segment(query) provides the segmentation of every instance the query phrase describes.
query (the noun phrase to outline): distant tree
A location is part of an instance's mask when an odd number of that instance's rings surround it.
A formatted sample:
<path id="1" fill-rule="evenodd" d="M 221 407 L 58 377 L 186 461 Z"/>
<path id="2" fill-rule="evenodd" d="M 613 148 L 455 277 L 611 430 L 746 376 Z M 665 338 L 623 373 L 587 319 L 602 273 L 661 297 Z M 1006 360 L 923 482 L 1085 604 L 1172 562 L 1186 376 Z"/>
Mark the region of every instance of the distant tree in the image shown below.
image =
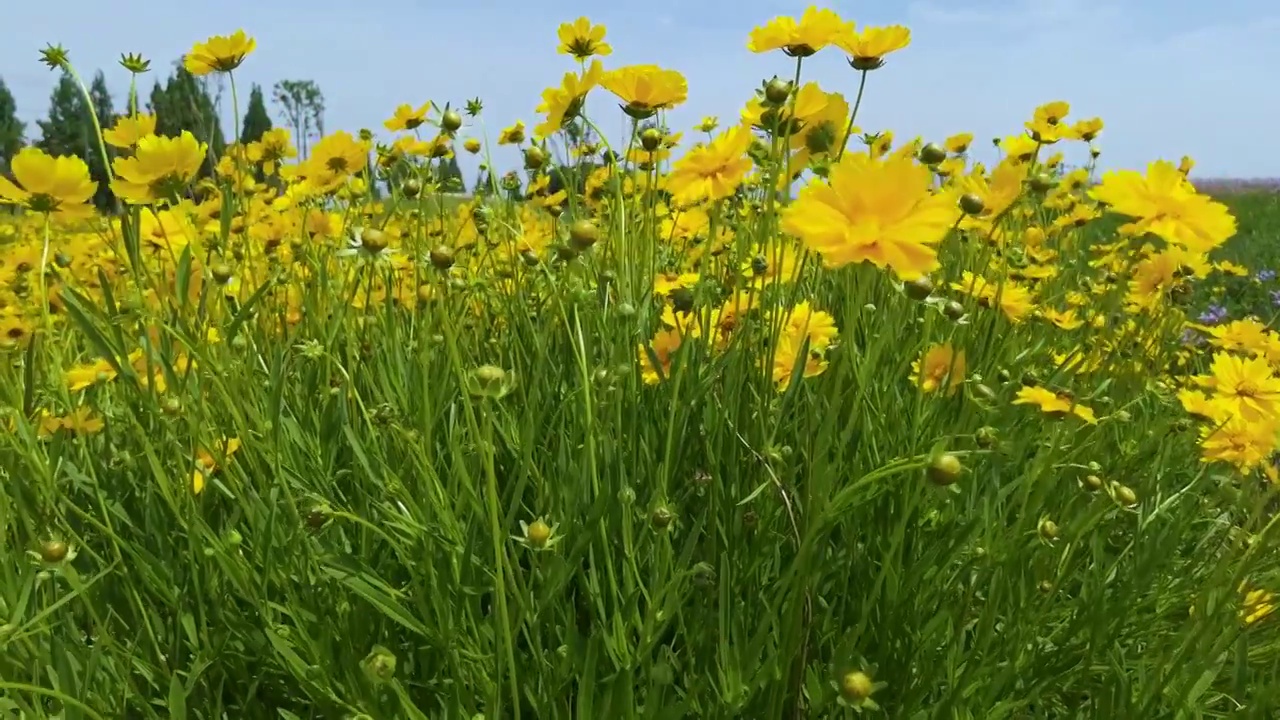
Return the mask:
<path id="1" fill-rule="evenodd" d="M 239 140 L 242 144 L 246 144 L 257 141 L 268 131 L 273 127 L 271 119 L 266 108 L 263 92 L 259 85 L 253 84 L 250 94 L 247 109 L 243 119 L 241 133 Z"/>
<path id="2" fill-rule="evenodd" d="M 477 176 L 476 181 L 472 189 L 472 194 L 476 196 L 490 194 L 494 191 L 491 173 L 487 167 L 482 166 L 480 171 Z"/>
<path id="3" fill-rule="evenodd" d="M 87 120 L 87 109 L 77 84 L 69 74 L 63 74 L 55 85 L 50 97 L 50 104 L 46 119 L 36 121 L 41 131 L 41 139 L 36 143 L 40 148 L 52 155 L 73 155 L 84 159 L 89 155 L 88 150 L 91 134 Z"/>
<path id="4" fill-rule="evenodd" d="M 465 182 L 455 155 L 438 163 L 435 169 L 434 177 L 443 192 L 461 192 L 465 190 Z"/>
<path id="5" fill-rule="evenodd" d="M 0 80 L 0 173 L 7 172 L 10 160 L 19 150 L 23 146 L 24 140 L 25 124 L 18 119 L 15 99 L 1 77 Z"/>
<path id="6" fill-rule="evenodd" d="M 300 158 L 304 159 L 308 156 L 310 135 L 313 129 L 318 136 L 323 136 L 325 104 L 324 97 L 317 84 L 311 80 L 283 80 L 276 83 L 273 88 L 273 98 L 281 107 L 286 123 L 292 130 Z"/>

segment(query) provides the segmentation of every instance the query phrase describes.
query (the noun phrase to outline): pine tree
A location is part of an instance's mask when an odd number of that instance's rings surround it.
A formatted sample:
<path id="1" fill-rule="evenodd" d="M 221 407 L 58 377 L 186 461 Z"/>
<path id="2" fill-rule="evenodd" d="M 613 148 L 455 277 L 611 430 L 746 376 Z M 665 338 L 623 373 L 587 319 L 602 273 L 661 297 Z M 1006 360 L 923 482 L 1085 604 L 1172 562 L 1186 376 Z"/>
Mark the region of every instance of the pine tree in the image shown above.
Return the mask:
<path id="1" fill-rule="evenodd" d="M 50 96 L 50 106 L 47 119 L 38 121 L 42 136 L 37 145 L 51 155 L 73 155 L 86 160 L 90 155 L 90 145 L 93 133 L 86 105 L 77 84 L 69 74 L 62 74 Z"/>
<path id="2" fill-rule="evenodd" d="M 16 101 L 4 82 L 0 77 L 0 173 L 7 172 L 10 160 L 22 147 L 24 139 L 25 124 L 18 119 L 16 111 Z"/>
<path id="3" fill-rule="evenodd" d="M 456 156 L 450 156 L 448 160 L 440 162 L 435 168 L 435 178 L 444 192 L 462 192 L 465 188 L 464 179 L 458 163 Z"/>
<path id="4" fill-rule="evenodd" d="M 102 210 L 114 209 L 115 199 L 110 189 L 108 172 L 97 137 L 91 134 L 91 147 L 87 148 L 88 156 L 84 157 L 89 167 L 92 179 L 99 183 L 94 199 L 95 205 Z M 89 96 L 100 125 L 104 130 L 114 126 L 117 117 L 103 71 L 99 71 L 90 85 Z M 91 129 L 92 125 L 91 119 L 85 118 L 86 125 Z M 108 146 L 108 161 L 113 153 L 112 149 Z"/>
<path id="5" fill-rule="evenodd" d="M 271 130 L 273 126 L 265 105 L 264 95 L 261 87 L 254 83 L 251 90 L 246 112 L 243 120 L 241 134 L 239 140 L 243 145 L 259 140 L 267 131 Z"/>

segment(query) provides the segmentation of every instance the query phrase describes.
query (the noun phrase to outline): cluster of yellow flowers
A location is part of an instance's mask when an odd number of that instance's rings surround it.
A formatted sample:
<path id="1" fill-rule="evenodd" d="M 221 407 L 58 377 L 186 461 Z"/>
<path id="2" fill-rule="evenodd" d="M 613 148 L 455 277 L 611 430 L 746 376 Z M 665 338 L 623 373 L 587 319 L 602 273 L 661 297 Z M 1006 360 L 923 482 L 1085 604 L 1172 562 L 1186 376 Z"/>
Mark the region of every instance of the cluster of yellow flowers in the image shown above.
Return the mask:
<path id="1" fill-rule="evenodd" d="M 1065 386 L 1028 379 L 1011 402 L 1092 426 L 1123 412 L 1101 413 L 1066 387 L 1073 377 L 1092 389 L 1101 373 L 1126 373 L 1158 379 L 1202 424 L 1203 459 L 1270 475 L 1280 421 L 1280 335 L 1253 319 L 1205 329 L 1214 352 L 1208 374 L 1192 373 L 1196 358 L 1176 340 L 1188 324 L 1178 305 L 1196 280 L 1239 269 L 1208 257 L 1237 231 L 1225 206 L 1197 192 L 1187 178 L 1190 167 L 1157 160 L 1143 172 L 1066 169 L 1058 143 L 1085 143 L 1093 159 L 1103 122 L 1095 117 L 1069 122 L 1070 106 L 1059 100 L 1037 107 L 1022 131 L 1000 140 L 1001 159 L 990 169 L 969 157 L 972 134 L 897 144 L 891 132 L 864 133 L 856 124 L 858 104 L 813 83 L 767 82 L 727 129 L 709 117 L 694 130 L 708 136 L 671 160 L 683 137 L 651 121 L 687 100 L 688 84 L 680 72 L 647 64 L 605 69 L 605 29 L 582 18 L 559 28 L 559 50 L 580 64 L 543 93 L 532 133 L 520 121 L 504 129 L 496 142 L 520 148 L 528 175 L 523 202 L 501 207 L 483 195 L 424 213 L 421 202 L 436 195 L 429 167 L 451 156 L 465 120 L 454 110 L 434 115 L 431 103 L 399 106 L 384 127 L 398 135 L 388 146 L 341 130 L 324 137 L 300 160 L 287 130 L 274 129 L 256 142 L 229 147 L 210 178 L 198 179 L 209 149 L 191 134 L 157 136 L 154 116 L 123 117 L 101 138 L 120 152 L 111 165 L 111 190 L 131 210 L 122 217 L 94 217 L 88 202 L 97 189 L 83 160 L 25 148 L 12 161 L 13 179 L 0 178 L 0 200 L 26 212 L 0 231 L 0 344 L 15 350 L 45 323 L 59 333 L 64 291 L 140 297 L 152 333 L 168 311 L 189 309 L 210 292 L 242 303 L 269 282 L 282 289 L 262 301 L 290 325 L 340 304 L 417 311 L 445 293 L 485 285 L 489 299 L 507 297 L 521 281 L 536 286 L 535 267 L 593 257 L 615 278 L 607 290 L 617 304 L 652 303 L 656 330 L 635 350 L 643 382 L 660 386 L 693 358 L 747 353 L 782 391 L 825 372 L 841 335 L 829 296 L 814 291 L 843 272 L 884 273 L 901 293 L 954 323 L 1018 333 L 1031 322 L 1058 331 L 1060 342 L 1035 348 Z M 798 62 L 819 52 L 843 52 L 862 83 L 911 41 L 902 26 L 856 28 L 832 10 L 811 8 L 798 18 L 779 17 L 751 31 L 747 48 L 756 53 L 779 51 Z M 982 340 L 957 331 L 916 358 L 910 378 L 922 393 L 949 396 L 964 387 L 991 389 L 971 372 Z M 72 394 L 127 374 L 144 378 L 160 394 L 186 358 L 165 358 L 163 367 L 135 349 L 130 367 L 93 360 L 65 370 Z M 607 141 L 593 134 L 586 101 L 598 89 L 614 94 L 637 129 L 624 152 L 588 164 Z M 194 74 L 233 72 L 256 47 L 241 32 L 196 44 L 184 62 Z M 46 433 L 97 431 L 82 405 L 44 416 Z M 202 317 L 208 342 L 219 342 L 228 307 L 214 303 Z M 581 188 L 550 171 L 556 148 L 583 172 Z M 1086 239 L 1105 212 L 1129 218 L 1102 243 Z M 201 450 L 192 484 L 198 493 L 220 461 Z M 521 187 L 514 173 L 493 184 L 494 191 Z M 391 200 L 371 196 L 378 182 L 389 185 Z M 220 440 L 224 459 L 239 445 L 234 438 Z M 481 151 L 480 139 L 466 138 L 466 151 Z"/>

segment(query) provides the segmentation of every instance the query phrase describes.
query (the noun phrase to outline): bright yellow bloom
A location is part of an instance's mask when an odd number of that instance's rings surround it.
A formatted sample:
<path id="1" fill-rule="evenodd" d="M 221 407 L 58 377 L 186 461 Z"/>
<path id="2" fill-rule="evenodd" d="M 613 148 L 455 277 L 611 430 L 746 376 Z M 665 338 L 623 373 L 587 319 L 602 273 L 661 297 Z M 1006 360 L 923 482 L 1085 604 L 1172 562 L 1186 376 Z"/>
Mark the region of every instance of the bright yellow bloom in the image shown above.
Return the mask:
<path id="1" fill-rule="evenodd" d="M 906 48 L 910 44 L 911 34 L 908 28 L 898 25 L 882 27 L 867 27 L 855 33 L 851 28 L 835 41 L 850 57 L 850 65 L 858 70 L 866 71 L 876 69 L 884 65 L 884 57 L 892 52 Z"/>
<path id="2" fill-rule="evenodd" d="M 753 139 L 750 129 L 740 125 L 726 131 L 707 144 L 693 148 L 675 163 L 667 179 L 666 188 L 676 204 L 689 205 L 704 201 L 716 201 L 732 196 L 754 164 L 746 153 Z"/>
<path id="3" fill-rule="evenodd" d="M 942 390 L 951 396 L 964 381 L 966 370 L 966 362 L 964 350 L 955 351 L 949 342 L 927 348 L 920 358 L 912 363 L 912 382 L 916 384 L 924 394 Z"/>
<path id="4" fill-rule="evenodd" d="M 600 82 L 604 73 L 600 62 L 596 59 L 580 74 L 571 72 L 564 74 L 560 88 L 547 88 L 542 94 L 542 101 L 535 111 L 545 114 L 545 120 L 534 128 L 535 137 L 545 139 L 557 132 L 580 113 L 587 94 Z M 511 142 L 518 143 L 519 139 Z"/>
<path id="5" fill-rule="evenodd" d="M 778 391 L 783 391 L 790 385 L 802 352 L 807 351 L 801 375 L 807 379 L 822 374 L 829 367 L 825 355 L 839 333 L 834 320 L 828 313 L 813 310 L 807 301 L 796 305 L 786 318 L 777 337 L 777 344 L 771 362 L 771 377 Z"/>
<path id="6" fill-rule="evenodd" d="M 425 123 L 431 107 L 430 101 L 424 103 L 415 109 L 410 104 L 400 104 L 395 110 L 392 117 L 384 122 L 384 127 L 391 132 L 416 129 Z"/>
<path id="7" fill-rule="evenodd" d="M 1012 404 L 1024 404 L 1033 405 L 1052 417 L 1060 418 L 1072 413 L 1089 424 L 1097 424 L 1096 416 L 1091 408 L 1077 403 L 1070 395 L 1055 393 L 1041 386 L 1021 387 Z"/>
<path id="8" fill-rule="evenodd" d="M 28 146 L 19 151 L 9 163 L 16 183 L 0 175 L 0 204 L 18 205 L 36 213 L 84 216 L 92 213 L 92 207 L 85 204 L 93 197 L 98 184 L 91 180 L 88 167 L 82 159 L 72 156 L 51 156 L 36 147 Z"/>
<path id="9" fill-rule="evenodd" d="M 352 175 L 364 169 L 368 163 L 369 143 L 357 139 L 346 131 L 338 131 L 323 138 L 315 146 L 304 164 L 303 173 L 320 192 L 331 192 L 337 189 Z"/>
<path id="10" fill-rule="evenodd" d="M 603 25 L 593 25 L 588 18 L 584 16 L 571 23 L 562 23 L 558 29 L 558 36 L 560 44 L 558 50 L 560 54 L 571 55 L 581 61 L 593 56 L 608 56 L 613 52 L 610 45 L 604 42 L 607 28 Z"/>
<path id="11" fill-rule="evenodd" d="M 809 57 L 824 48 L 835 43 L 841 36 L 853 33 L 854 23 L 845 21 L 833 10 L 811 6 L 803 14 L 799 20 L 786 16 L 775 17 L 764 25 L 754 28 L 749 35 L 747 46 L 752 53 L 763 53 L 781 48 L 790 57 Z"/>
<path id="12" fill-rule="evenodd" d="M 636 119 L 645 119 L 654 115 L 657 111 L 673 108 L 687 100 L 688 88 L 686 78 L 679 71 L 664 69 L 654 65 L 631 65 L 607 72 L 600 78 L 600 84 L 624 102 L 624 112 Z"/>
<path id="13" fill-rule="evenodd" d="M 904 279 L 917 277 L 938 268 L 935 246 L 941 242 L 958 217 L 954 198 L 944 193 L 932 193 L 932 176 L 927 168 L 905 158 L 872 159 L 867 154 L 848 154 L 830 170 L 829 182 L 813 181 L 803 188 L 795 202 L 783 212 L 782 230 L 799 238 L 809 249 L 821 254 L 825 266 L 834 268 L 865 261 L 891 270 Z"/>
<path id="14" fill-rule="evenodd" d="M 220 452 L 221 458 L 217 458 L 210 451 L 198 447 L 195 460 L 195 467 L 192 477 L 192 493 L 198 495 L 204 490 L 208 478 L 237 453 L 241 446 L 241 442 L 238 438 L 232 437 L 221 442 Z"/>
<path id="15" fill-rule="evenodd" d="M 199 141 L 188 131 L 184 131 L 178 138 L 150 135 L 139 139 L 134 156 L 115 158 L 112 164 L 116 179 L 112 184 L 112 190 L 120 199 L 133 204 L 148 204 L 160 201 L 171 201 L 194 179 L 206 156 L 207 146 Z"/>
<path id="16" fill-rule="evenodd" d="M 1195 252 L 1207 252 L 1221 245 L 1236 233 L 1236 221 L 1226 206 L 1198 193 L 1182 172 L 1166 161 L 1157 161 L 1149 164 L 1146 176 L 1131 170 L 1106 172 L 1098 186 L 1091 190 L 1093 199 L 1107 204 L 1115 212 L 1137 218 L 1137 230 L 1157 235 L 1169 242 Z"/>
<path id="17" fill-rule="evenodd" d="M 118 119 L 114 127 L 103 132 L 103 138 L 106 143 L 115 147 L 124 148 L 129 148 L 135 145 L 143 137 L 154 134 L 156 126 L 156 116 L 147 114 L 140 114 L 136 116 L 123 116 Z"/>
<path id="18" fill-rule="evenodd" d="M 665 329 L 657 332 L 648 346 L 644 344 L 639 345 L 638 352 L 643 383 L 653 385 L 669 378 L 673 357 L 681 345 L 683 336 L 680 329 Z M 650 349 L 659 362 L 656 366 L 650 356 Z"/>
<path id="19" fill-rule="evenodd" d="M 1280 421 L 1280 377 L 1276 377 L 1265 358 L 1242 358 L 1227 352 L 1220 352 L 1215 354 L 1210 370 L 1210 375 L 1199 378 L 1200 384 L 1213 390 L 1215 398 L 1220 401 L 1224 415 L 1220 418 L 1237 417 L 1249 422 L 1259 423 Z"/>
<path id="20" fill-rule="evenodd" d="M 503 129 L 500 133 L 498 141 L 498 145 L 515 145 L 525 141 L 525 124 L 521 121 L 517 120 L 513 125 Z"/>
<path id="21" fill-rule="evenodd" d="M 247 55 L 253 52 L 256 46 L 256 40 L 247 36 L 243 30 L 238 30 L 230 36 L 212 36 L 205 41 L 194 45 L 192 49 L 184 58 L 184 66 L 187 71 L 196 76 L 206 75 L 215 72 L 228 72 L 238 67 Z"/>

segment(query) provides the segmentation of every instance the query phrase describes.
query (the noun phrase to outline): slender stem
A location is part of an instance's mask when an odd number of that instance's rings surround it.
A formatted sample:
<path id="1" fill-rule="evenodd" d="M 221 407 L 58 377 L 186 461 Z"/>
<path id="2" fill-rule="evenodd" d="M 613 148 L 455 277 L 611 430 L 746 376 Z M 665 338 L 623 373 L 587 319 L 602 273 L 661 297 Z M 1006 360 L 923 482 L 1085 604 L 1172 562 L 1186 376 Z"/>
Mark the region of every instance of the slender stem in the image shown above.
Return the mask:
<path id="1" fill-rule="evenodd" d="M 851 112 L 850 118 L 842 137 L 842 143 L 836 158 L 837 162 L 842 158 L 847 146 L 850 134 L 852 133 L 863 96 L 869 71 L 863 70 L 861 73 L 858 90 L 856 96 L 854 105 Z"/>

